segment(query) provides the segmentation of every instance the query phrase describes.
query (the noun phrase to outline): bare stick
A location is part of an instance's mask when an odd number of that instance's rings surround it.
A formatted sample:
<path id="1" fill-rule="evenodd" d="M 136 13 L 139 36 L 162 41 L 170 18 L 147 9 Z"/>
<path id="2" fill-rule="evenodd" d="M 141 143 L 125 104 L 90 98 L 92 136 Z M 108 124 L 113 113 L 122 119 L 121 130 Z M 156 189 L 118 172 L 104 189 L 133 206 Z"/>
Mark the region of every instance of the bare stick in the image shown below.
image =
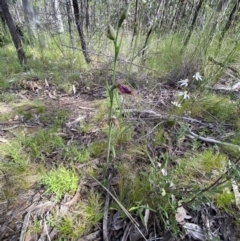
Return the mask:
<path id="1" fill-rule="evenodd" d="M 108 213 L 110 198 L 109 191 L 107 191 L 106 196 L 105 204 L 104 209 L 103 226 L 103 240 L 109 241 L 108 236 Z M 112 173 L 109 174 L 109 175 L 106 189 L 108 190 L 110 189 L 110 185 L 112 180 Z"/>
<path id="2" fill-rule="evenodd" d="M 126 215 L 134 225 L 145 241 L 147 241 L 147 240 L 142 232 L 139 228 L 139 224 L 138 223 L 132 216 L 125 208 L 117 199 L 108 189 L 104 186 L 95 178 L 89 174 L 88 174 L 91 178 L 95 180 L 103 189 L 105 189 L 116 202 L 119 206 L 124 212 Z"/>
<path id="3" fill-rule="evenodd" d="M 205 137 L 200 136 L 189 130 L 188 129 L 188 133 L 194 137 L 200 140 L 211 143 L 223 145 L 228 146 L 230 146 L 234 148 L 240 149 L 240 146 L 229 143 L 216 140 L 211 138 Z"/>
<path id="4" fill-rule="evenodd" d="M 26 240 L 25 239 L 26 232 L 28 227 L 29 220 L 31 212 L 31 211 L 27 213 L 24 219 L 22 228 L 20 238 L 19 240 L 22 241 Z"/>

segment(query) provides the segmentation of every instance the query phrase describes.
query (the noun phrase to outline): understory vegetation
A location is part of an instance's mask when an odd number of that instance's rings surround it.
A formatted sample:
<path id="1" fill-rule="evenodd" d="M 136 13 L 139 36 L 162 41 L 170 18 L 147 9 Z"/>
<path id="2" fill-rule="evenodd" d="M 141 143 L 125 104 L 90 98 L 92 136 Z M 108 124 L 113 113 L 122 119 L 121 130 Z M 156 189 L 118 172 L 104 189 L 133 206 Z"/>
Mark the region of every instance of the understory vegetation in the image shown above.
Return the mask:
<path id="1" fill-rule="evenodd" d="M 174 21 L 172 29 L 159 30 L 153 18 L 152 32 L 146 41 L 147 30 L 142 16 L 149 1 L 141 1 L 143 5 L 139 14 L 139 30 L 133 39 L 133 30 L 127 26 L 128 17 L 133 15 L 134 7 L 132 2 L 129 7 L 130 14 L 118 13 L 115 20 L 108 19 L 103 27 L 90 35 L 88 45 L 92 62 L 87 64 L 78 42 L 73 46 L 69 46 L 69 33 L 51 35 L 44 31 L 36 44 L 22 43 L 28 60 L 27 67 L 19 64 L 9 33 L 4 34 L 4 46 L 0 46 L 0 200 L 1 224 L 6 225 L 3 217 L 8 217 L 10 210 L 18 210 L 13 219 L 24 225 L 17 229 L 13 222 L 8 223 L 9 230 L 3 230 L 0 239 L 5 240 L 14 235 L 26 240 L 38 240 L 40 236 L 48 240 L 161 240 L 216 240 L 225 240 L 232 235 L 233 240 L 240 240 L 240 195 L 239 191 L 240 175 L 240 61 L 239 22 L 232 20 L 230 30 L 222 31 L 235 1 L 230 1 L 225 13 L 218 12 L 205 2 L 205 14 L 192 30 L 185 18 L 179 26 Z M 212 21 L 218 22 L 215 31 Z M 228 225 L 229 231 L 224 230 L 223 225 Z"/>

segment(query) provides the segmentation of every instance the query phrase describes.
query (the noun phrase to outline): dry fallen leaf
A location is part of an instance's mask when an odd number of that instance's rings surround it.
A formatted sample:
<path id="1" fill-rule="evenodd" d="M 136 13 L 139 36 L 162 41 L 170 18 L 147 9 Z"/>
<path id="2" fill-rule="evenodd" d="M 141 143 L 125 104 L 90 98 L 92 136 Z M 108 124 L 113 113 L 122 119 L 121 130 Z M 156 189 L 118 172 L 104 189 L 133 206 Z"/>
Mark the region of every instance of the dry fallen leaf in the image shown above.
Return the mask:
<path id="1" fill-rule="evenodd" d="M 74 84 L 73 83 L 72 88 L 73 94 L 76 94 L 76 88 Z"/>
<path id="2" fill-rule="evenodd" d="M 184 207 L 180 206 L 182 207 L 178 207 L 177 210 L 175 217 L 177 222 L 178 222 L 178 223 L 183 225 L 185 223 L 185 219 L 189 219 L 192 217 L 188 215 L 187 216 L 187 212 Z"/>
<path id="3" fill-rule="evenodd" d="M 49 87 L 49 84 L 46 78 L 45 80 L 45 87 Z"/>
<path id="4" fill-rule="evenodd" d="M 186 231 L 186 233 L 195 239 L 203 241 L 205 241 L 205 237 L 203 231 L 201 227 L 193 223 L 185 223 L 183 226 L 183 227 Z"/>
<path id="5" fill-rule="evenodd" d="M 115 126 L 119 126 L 119 123 L 117 118 L 115 117 L 117 116 L 112 116 L 112 118 L 111 118 L 114 125 Z"/>
<path id="6" fill-rule="evenodd" d="M 4 138 L 1 138 L 0 136 L 0 142 L 4 143 L 8 143 L 8 140 Z"/>
<path id="7" fill-rule="evenodd" d="M 146 227 L 147 233 L 148 231 L 147 226 L 150 214 L 150 211 L 147 207 L 145 210 L 144 221 L 144 226 Z M 147 206 L 148 208 L 148 205 Z"/>
<path id="8" fill-rule="evenodd" d="M 235 198 L 235 203 L 239 211 L 240 209 L 240 193 L 238 187 L 238 186 L 235 180 L 232 179 L 232 182 L 231 180 L 232 184 L 233 191 Z"/>

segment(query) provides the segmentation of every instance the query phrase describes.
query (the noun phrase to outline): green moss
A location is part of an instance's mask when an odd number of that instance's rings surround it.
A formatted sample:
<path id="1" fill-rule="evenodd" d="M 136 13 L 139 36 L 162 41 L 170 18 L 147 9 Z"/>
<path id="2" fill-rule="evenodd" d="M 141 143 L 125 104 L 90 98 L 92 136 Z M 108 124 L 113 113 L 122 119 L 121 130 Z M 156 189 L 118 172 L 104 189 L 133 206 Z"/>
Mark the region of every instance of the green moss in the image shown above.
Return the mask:
<path id="1" fill-rule="evenodd" d="M 16 132 L 16 137 L 14 140 L 8 141 L 5 143 L 0 143 L 0 156 L 1 160 L 0 165 L 0 184 L 1 188 L 2 196 L 10 199 L 15 197 L 17 194 L 23 190 L 27 190 L 32 183 L 34 182 L 34 178 L 29 179 L 28 176 L 33 176 L 34 170 L 34 166 L 30 166 L 30 159 L 26 152 L 25 153 L 23 142 L 25 137 L 22 135 Z"/>
<path id="2" fill-rule="evenodd" d="M 84 163 L 90 160 L 90 152 L 87 150 L 83 150 L 79 148 L 79 147 L 75 145 L 70 145 L 72 146 L 67 146 L 64 148 L 64 152 L 63 156 L 65 160 L 70 161 L 78 162 L 80 163 Z"/>
<path id="3" fill-rule="evenodd" d="M 100 194 L 91 189 L 88 194 L 87 198 L 86 199 L 79 202 L 72 215 L 70 216 L 64 217 L 57 226 L 58 231 L 60 236 L 68 239 L 75 240 L 79 237 L 83 235 L 88 233 L 94 226 L 96 226 L 103 217 L 103 202 Z"/>
<path id="4" fill-rule="evenodd" d="M 58 148 L 63 148 L 64 146 L 63 140 L 58 134 L 57 130 L 54 128 L 46 130 L 41 130 L 36 133 L 31 135 L 32 136 L 27 137 L 24 143 L 27 148 L 30 152 L 30 155 L 34 158 L 38 158 L 42 159 L 46 153 L 50 153 L 52 152 Z"/>
<path id="5" fill-rule="evenodd" d="M 173 182 L 178 184 L 181 188 L 193 186 L 197 184 L 200 189 L 208 186 L 212 182 L 213 178 L 216 179 L 222 172 L 228 163 L 228 157 L 221 153 L 215 152 L 211 150 L 206 150 L 201 153 L 198 153 L 194 155 L 186 154 L 186 157 L 180 160 L 178 160 L 179 164 L 171 174 Z"/>
<path id="6" fill-rule="evenodd" d="M 107 141 L 105 140 L 99 140 L 101 141 L 96 141 L 91 143 L 89 147 L 89 152 L 92 154 L 90 155 L 96 156 L 98 157 L 103 155 L 107 153 Z"/>
<path id="7" fill-rule="evenodd" d="M 159 127 L 154 130 L 153 141 L 155 145 L 161 145 L 164 141 L 164 129 L 163 127 Z"/>
<path id="8" fill-rule="evenodd" d="M 192 118 L 201 119 L 207 122 L 212 122 L 217 121 L 230 123 L 234 124 L 238 122 L 237 118 L 232 118 L 232 116 L 239 116 L 238 106 L 238 102 L 231 100 L 230 96 L 226 96 L 210 93 L 203 90 L 203 94 L 198 94 L 190 93 L 190 99 L 183 101 L 180 108 L 174 107 L 174 115 L 185 115 L 187 112 Z"/>
<path id="9" fill-rule="evenodd" d="M 228 212 L 232 205 L 234 201 L 234 196 L 233 192 L 229 191 L 231 190 L 226 189 L 224 190 L 223 191 L 223 192 L 215 197 L 215 200 L 218 207 L 226 211 L 227 212 Z"/>
<path id="10" fill-rule="evenodd" d="M 60 166 L 59 168 L 50 170 L 44 170 L 40 175 L 40 181 L 46 188 L 46 193 L 51 193 L 55 195 L 57 200 L 60 200 L 65 193 L 68 193 L 73 194 L 76 190 L 78 185 L 78 181 L 79 179 L 76 174 L 73 170 L 69 170 L 64 167 Z"/>

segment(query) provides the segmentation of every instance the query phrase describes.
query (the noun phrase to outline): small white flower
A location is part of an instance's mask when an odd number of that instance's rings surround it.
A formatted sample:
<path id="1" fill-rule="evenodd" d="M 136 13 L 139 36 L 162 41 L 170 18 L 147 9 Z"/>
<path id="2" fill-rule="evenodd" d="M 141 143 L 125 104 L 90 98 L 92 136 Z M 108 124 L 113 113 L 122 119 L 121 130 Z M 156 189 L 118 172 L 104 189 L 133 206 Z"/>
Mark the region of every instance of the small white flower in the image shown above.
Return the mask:
<path id="1" fill-rule="evenodd" d="M 182 80 L 178 81 L 178 82 L 180 85 L 181 86 L 188 86 L 188 84 L 189 80 L 187 79 Z"/>
<path id="2" fill-rule="evenodd" d="M 184 92 L 179 91 L 181 92 L 178 92 L 178 96 L 183 96 L 183 99 L 190 99 L 190 96 L 189 96 L 187 91 L 182 91 Z"/>
<path id="3" fill-rule="evenodd" d="M 173 105 L 179 108 L 181 107 L 181 104 L 177 103 L 179 102 L 174 101 L 170 103 L 174 104 Z"/>
<path id="4" fill-rule="evenodd" d="M 194 78 L 198 81 L 202 81 L 202 77 L 203 78 L 200 74 L 199 72 L 196 72 L 194 76 L 193 74 L 193 78 Z"/>

